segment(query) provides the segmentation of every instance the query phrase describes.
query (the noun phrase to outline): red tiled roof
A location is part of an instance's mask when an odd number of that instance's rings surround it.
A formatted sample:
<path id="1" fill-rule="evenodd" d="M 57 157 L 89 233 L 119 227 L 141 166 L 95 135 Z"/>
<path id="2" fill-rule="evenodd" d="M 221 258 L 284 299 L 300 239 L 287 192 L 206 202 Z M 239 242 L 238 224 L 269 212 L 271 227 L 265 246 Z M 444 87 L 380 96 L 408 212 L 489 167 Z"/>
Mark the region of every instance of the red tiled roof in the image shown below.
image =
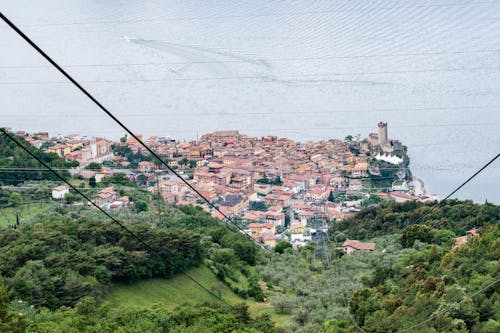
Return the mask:
<path id="1" fill-rule="evenodd" d="M 353 248 L 357 250 L 368 250 L 372 251 L 375 250 L 376 244 L 374 243 L 366 243 L 356 240 L 346 240 L 343 244 L 342 246 L 345 247 L 349 247 Z"/>

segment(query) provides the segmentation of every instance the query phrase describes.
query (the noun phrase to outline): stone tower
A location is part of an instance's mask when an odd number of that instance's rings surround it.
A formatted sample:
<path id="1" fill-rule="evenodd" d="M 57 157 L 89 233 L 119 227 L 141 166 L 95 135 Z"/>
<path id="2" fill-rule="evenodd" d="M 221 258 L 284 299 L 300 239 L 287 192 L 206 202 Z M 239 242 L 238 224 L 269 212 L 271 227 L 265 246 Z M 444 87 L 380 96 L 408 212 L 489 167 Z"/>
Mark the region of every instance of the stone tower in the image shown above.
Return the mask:
<path id="1" fill-rule="evenodd" d="M 387 143 L 388 139 L 387 128 L 387 123 L 385 122 L 379 122 L 378 124 L 379 140 L 379 144 L 383 145 L 383 144 Z"/>

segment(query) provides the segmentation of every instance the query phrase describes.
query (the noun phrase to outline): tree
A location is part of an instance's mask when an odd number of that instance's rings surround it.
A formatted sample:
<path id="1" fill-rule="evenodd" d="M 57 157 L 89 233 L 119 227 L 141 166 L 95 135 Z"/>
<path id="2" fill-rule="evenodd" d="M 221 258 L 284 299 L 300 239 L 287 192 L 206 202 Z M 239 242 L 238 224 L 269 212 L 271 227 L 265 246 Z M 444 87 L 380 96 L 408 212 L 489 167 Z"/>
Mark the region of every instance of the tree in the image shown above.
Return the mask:
<path id="1" fill-rule="evenodd" d="M 270 180 L 266 177 L 262 178 L 256 180 L 257 183 L 268 184 L 270 183 Z"/>
<path id="2" fill-rule="evenodd" d="M 257 254 L 257 250 L 256 245 L 241 234 L 237 233 L 232 233 L 224 236 L 221 241 L 221 245 L 225 247 L 233 249 L 237 257 L 241 260 L 251 265 L 255 265 L 256 261 Z"/>
<path id="3" fill-rule="evenodd" d="M 333 196 L 333 191 L 330 191 L 328 198 L 328 201 L 333 202 L 335 201 L 334 194 Z"/>
<path id="4" fill-rule="evenodd" d="M 283 183 L 280 176 L 279 175 L 274 179 L 273 184 L 276 185 L 282 185 Z"/>
<path id="5" fill-rule="evenodd" d="M 436 230 L 434 233 L 433 237 L 435 242 L 440 245 L 444 245 L 448 246 L 452 244 L 453 242 L 454 237 L 456 237 L 455 233 L 453 231 L 446 229 L 442 229 L 444 230 Z"/>
<path id="6" fill-rule="evenodd" d="M 95 162 L 93 162 L 89 163 L 86 167 L 85 165 L 85 169 L 90 170 L 96 171 L 100 171 L 101 170 L 101 166 L 100 164 Z"/>
<path id="7" fill-rule="evenodd" d="M 18 314 L 14 312 L 9 309 L 9 293 L 6 287 L 0 284 L 0 332 L 5 332 L 18 333 L 25 332 L 25 319 L 22 314 Z"/>
<path id="8" fill-rule="evenodd" d="M 134 185 L 127 176 L 126 174 L 122 173 L 115 173 L 117 174 L 113 174 L 113 176 L 104 178 L 101 182 L 105 185 L 108 186 L 112 184 L 127 186 L 134 186 Z"/>
<path id="9" fill-rule="evenodd" d="M 276 253 L 282 254 L 288 249 L 293 249 L 292 245 L 287 241 L 286 240 L 282 240 L 276 245 L 274 249 Z"/>
<path id="10" fill-rule="evenodd" d="M 269 208 L 269 205 L 266 204 L 262 201 L 250 201 L 249 208 L 250 210 L 265 211 Z"/>
<path id="11" fill-rule="evenodd" d="M 143 201 L 137 201 L 134 206 L 135 206 L 136 213 L 137 212 L 145 212 L 149 210 L 148 207 L 147 203 Z"/>
<path id="12" fill-rule="evenodd" d="M 193 160 L 190 160 L 189 163 L 189 167 L 190 169 L 194 169 L 197 165 L 197 161 Z"/>
<path id="13" fill-rule="evenodd" d="M 145 174 L 141 174 L 139 175 L 138 175 L 136 179 L 139 185 L 143 185 L 143 186 L 147 185 L 148 178 Z"/>
<path id="14" fill-rule="evenodd" d="M 22 196 L 17 192 L 13 192 L 10 196 L 10 197 L 9 201 L 12 206 L 16 207 L 20 205 L 22 201 Z"/>
<path id="15" fill-rule="evenodd" d="M 81 199 L 81 198 L 78 194 L 74 194 L 70 192 L 64 196 L 64 199 L 67 204 L 71 204 Z"/>
<path id="16" fill-rule="evenodd" d="M 285 295 L 279 295 L 271 297 L 271 302 L 277 314 L 291 314 L 293 309 L 298 306 L 298 303 L 296 298 L 291 296 Z"/>
<path id="17" fill-rule="evenodd" d="M 97 185 L 95 176 L 94 175 L 90 177 L 89 180 L 89 186 L 93 188 L 97 187 L 95 186 Z"/>
<path id="18" fill-rule="evenodd" d="M 416 239 L 422 242 L 429 243 L 433 240 L 433 236 L 432 229 L 425 225 L 415 224 L 408 227 L 402 234 L 399 240 L 402 246 L 406 248 L 411 247 Z"/>

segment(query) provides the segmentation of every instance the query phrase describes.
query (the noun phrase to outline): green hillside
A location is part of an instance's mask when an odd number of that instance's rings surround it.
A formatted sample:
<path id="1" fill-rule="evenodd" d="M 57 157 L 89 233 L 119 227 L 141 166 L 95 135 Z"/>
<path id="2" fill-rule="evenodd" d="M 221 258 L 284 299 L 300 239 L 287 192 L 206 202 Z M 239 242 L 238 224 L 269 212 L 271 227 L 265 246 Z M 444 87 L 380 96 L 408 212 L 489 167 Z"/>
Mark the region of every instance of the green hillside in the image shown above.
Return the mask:
<path id="1" fill-rule="evenodd" d="M 0 183 L 7 185 L 17 185 L 30 180 L 40 181 L 41 180 L 59 180 L 56 176 L 40 168 L 40 164 L 30 156 L 20 147 L 4 134 L 0 132 L 0 167 L 6 168 L 0 175 Z M 33 146 L 23 138 L 13 135 L 18 141 L 44 162 L 54 168 L 60 169 L 64 169 L 78 166 L 78 162 L 74 161 L 66 161 L 54 153 L 47 153 Z M 66 171 L 60 172 L 64 177 L 69 178 L 69 173 Z M 18 170 L 10 170 L 7 168 L 16 168 Z"/>
<path id="2" fill-rule="evenodd" d="M 155 279 L 145 280 L 129 284 L 122 283 L 113 285 L 111 291 L 108 295 L 106 300 L 114 307 L 146 307 L 156 304 L 161 304 L 170 309 L 183 304 L 189 304 L 193 305 L 206 302 L 216 302 L 217 300 L 207 292 L 184 275 L 179 274 L 170 279 Z M 272 320 L 279 325 L 290 316 L 286 315 L 277 315 L 269 303 L 259 303 L 248 299 L 244 299 L 238 296 L 222 283 L 217 278 L 205 265 L 191 269 L 187 273 L 215 293 L 219 295 L 228 303 L 233 304 L 245 302 L 248 305 L 251 315 L 255 316 L 263 314 L 267 314 L 271 316 Z"/>

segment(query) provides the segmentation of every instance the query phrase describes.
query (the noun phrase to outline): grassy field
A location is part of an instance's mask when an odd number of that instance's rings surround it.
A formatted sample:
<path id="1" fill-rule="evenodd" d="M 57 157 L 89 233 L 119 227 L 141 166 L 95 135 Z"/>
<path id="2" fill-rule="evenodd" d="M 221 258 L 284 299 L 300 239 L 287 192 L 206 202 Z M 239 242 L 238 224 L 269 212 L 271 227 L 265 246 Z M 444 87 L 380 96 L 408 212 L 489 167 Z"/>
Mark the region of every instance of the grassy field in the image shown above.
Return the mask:
<path id="1" fill-rule="evenodd" d="M 115 284 L 108 296 L 108 301 L 115 306 L 138 307 L 147 306 L 157 303 L 162 304 L 169 308 L 172 308 L 184 303 L 195 304 L 207 301 L 216 301 L 216 299 L 184 275 L 180 274 L 170 279 L 152 279 L 131 284 Z M 202 266 L 191 270 L 187 273 L 206 287 L 213 291 L 217 290 L 225 301 L 232 304 L 244 302 L 249 306 L 250 313 L 254 316 L 266 313 L 270 315 L 273 321 L 280 325 L 289 317 L 275 314 L 271 305 L 267 303 L 258 303 L 247 299 L 243 299 L 236 295 L 226 286 L 221 283 L 207 267 Z"/>
<path id="2" fill-rule="evenodd" d="M 21 222 L 26 219 L 28 219 L 33 216 L 43 212 L 49 207 L 55 204 L 52 203 L 34 203 L 30 204 L 22 205 L 17 208 L 12 207 L 0 209 L 0 229 L 4 229 L 10 224 L 16 224 L 16 211 L 19 212 Z"/>

